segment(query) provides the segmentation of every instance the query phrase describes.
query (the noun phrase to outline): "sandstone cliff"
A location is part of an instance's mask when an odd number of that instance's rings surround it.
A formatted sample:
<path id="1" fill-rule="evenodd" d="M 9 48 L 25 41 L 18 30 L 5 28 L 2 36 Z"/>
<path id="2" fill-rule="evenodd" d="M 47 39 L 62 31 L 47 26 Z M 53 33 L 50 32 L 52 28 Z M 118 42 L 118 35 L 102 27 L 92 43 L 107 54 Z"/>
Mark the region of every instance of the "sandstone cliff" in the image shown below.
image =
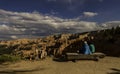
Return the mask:
<path id="1" fill-rule="evenodd" d="M 22 39 L 7 41 L 1 41 L 0 44 L 0 54 L 7 54 L 18 55 L 22 57 L 23 58 L 30 58 L 30 57 L 35 59 L 36 57 L 38 58 L 42 58 L 41 55 L 41 54 L 46 52 L 48 54 L 46 55 L 60 56 L 60 55 L 65 53 L 68 52 L 76 52 L 80 49 L 82 49 L 82 44 L 83 40 L 90 41 L 92 41 L 95 45 L 96 49 L 96 53 L 97 51 L 102 52 L 110 56 L 120 56 L 120 45 L 119 47 L 120 41 L 120 33 L 119 29 L 115 30 L 106 30 L 91 32 L 82 33 L 72 34 L 65 34 L 53 35 L 42 38 L 34 39 Z M 45 55 L 44 53 L 43 56 Z"/>

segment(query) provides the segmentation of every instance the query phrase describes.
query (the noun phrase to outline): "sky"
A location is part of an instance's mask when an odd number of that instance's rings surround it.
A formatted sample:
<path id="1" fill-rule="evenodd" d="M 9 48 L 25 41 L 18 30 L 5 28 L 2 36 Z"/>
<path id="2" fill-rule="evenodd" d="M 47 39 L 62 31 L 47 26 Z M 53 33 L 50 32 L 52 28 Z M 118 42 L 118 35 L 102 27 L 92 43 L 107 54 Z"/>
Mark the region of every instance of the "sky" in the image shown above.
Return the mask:
<path id="1" fill-rule="evenodd" d="M 102 22 L 117 20 L 119 20 L 120 18 L 118 15 L 120 12 L 120 8 L 119 10 L 120 4 L 120 0 L 0 0 L 0 9 L 9 10 L 7 11 L 23 12 L 32 12 L 36 11 L 41 13 L 44 14 L 52 15 L 57 16 L 63 18 L 71 19 L 72 18 L 82 17 L 84 15 L 84 11 L 85 12 L 97 13 L 99 15 L 94 16 L 94 19 L 93 17 L 89 18 L 82 18 L 84 19 L 80 18 L 83 20 L 91 21 Z"/>
<path id="2" fill-rule="evenodd" d="M 120 24 L 120 17 L 119 15 L 120 11 L 119 6 L 120 8 L 120 0 L 0 0 L 0 35 L 1 39 L 5 39 L 3 38 L 10 39 L 14 39 L 28 37 L 36 37 L 49 35 L 59 33 L 75 33 L 89 31 L 95 30 L 112 27 Z"/>

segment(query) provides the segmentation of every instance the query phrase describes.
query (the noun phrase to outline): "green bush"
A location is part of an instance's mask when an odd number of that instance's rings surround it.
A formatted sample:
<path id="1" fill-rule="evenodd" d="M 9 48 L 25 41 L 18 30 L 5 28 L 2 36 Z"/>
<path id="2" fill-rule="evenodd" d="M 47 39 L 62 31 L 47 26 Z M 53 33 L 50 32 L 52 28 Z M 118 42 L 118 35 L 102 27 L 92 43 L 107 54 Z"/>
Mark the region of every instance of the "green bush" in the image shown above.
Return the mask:
<path id="1" fill-rule="evenodd" d="M 4 55 L 0 55 L 0 62 L 15 62 L 20 60 L 22 59 L 18 56 L 11 55 L 7 54 L 2 54 Z"/>

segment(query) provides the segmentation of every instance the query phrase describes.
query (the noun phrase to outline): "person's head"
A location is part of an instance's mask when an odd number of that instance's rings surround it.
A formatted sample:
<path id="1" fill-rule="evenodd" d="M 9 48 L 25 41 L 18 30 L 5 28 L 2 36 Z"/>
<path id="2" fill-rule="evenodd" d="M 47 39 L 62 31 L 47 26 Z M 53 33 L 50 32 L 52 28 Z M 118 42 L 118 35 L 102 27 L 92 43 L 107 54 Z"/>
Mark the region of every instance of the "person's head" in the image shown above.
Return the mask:
<path id="1" fill-rule="evenodd" d="M 92 35 L 91 37 L 92 41 L 94 38 Z"/>
<path id="2" fill-rule="evenodd" d="M 87 41 L 84 41 L 85 44 L 87 44 Z"/>

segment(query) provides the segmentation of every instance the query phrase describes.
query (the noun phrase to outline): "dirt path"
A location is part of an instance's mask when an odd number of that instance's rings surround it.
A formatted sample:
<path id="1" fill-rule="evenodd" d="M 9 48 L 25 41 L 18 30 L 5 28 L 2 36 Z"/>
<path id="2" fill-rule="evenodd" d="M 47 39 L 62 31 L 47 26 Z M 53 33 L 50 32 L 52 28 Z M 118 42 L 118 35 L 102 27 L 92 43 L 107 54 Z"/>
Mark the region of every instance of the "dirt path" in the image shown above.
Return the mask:
<path id="1" fill-rule="evenodd" d="M 45 60 L 41 61 L 23 61 L 8 65 L 0 65 L 0 74 L 120 74 L 120 58 L 110 57 L 104 57 L 106 58 L 102 59 L 98 62 L 87 60 L 82 60 L 75 62 L 76 63 L 70 61 L 68 62 L 58 62 L 54 61 L 50 58 L 46 58 Z"/>

